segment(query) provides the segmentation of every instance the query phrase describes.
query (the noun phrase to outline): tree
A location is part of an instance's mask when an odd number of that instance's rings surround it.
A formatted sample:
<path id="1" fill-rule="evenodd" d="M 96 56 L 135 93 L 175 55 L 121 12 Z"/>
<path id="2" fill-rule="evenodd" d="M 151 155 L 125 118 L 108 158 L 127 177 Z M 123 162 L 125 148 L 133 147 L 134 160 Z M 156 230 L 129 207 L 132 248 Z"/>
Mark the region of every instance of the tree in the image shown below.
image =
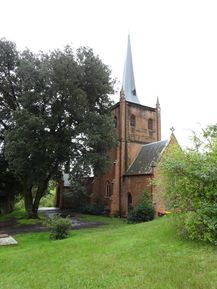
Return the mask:
<path id="1" fill-rule="evenodd" d="M 193 138 L 194 144 L 192 148 L 185 151 L 175 150 L 162 162 L 162 166 L 166 182 L 167 197 L 170 205 L 172 207 L 182 211 L 182 231 L 189 238 L 202 240 L 217 244 L 217 132 L 217 127 L 216 125 L 210 126 L 199 135 L 194 134 Z"/>
<path id="2" fill-rule="evenodd" d="M 15 196 L 19 194 L 21 191 L 22 187 L 20 183 L 13 173 L 9 170 L 8 164 L 6 160 L 5 159 L 3 154 L 0 154 L 0 214 L 5 214 L 10 213 L 13 209 L 14 208 Z"/>
<path id="3" fill-rule="evenodd" d="M 0 43 L 0 113 L 2 117 L 0 132 L 5 151 L 5 155 L 10 167 L 22 183 L 26 210 L 30 217 L 37 217 L 37 212 L 40 200 L 45 193 L 50 179 L 57 177 L 65 165 L 70 162 L 71 171 L 76 178 L 89 174 L 93 171 L 97 173 L 103 170 L 108 164 L 107 151 L 116 145 L 116 138 L 114 125 L 110 113 L 111 102 L 109 96 L 113 91 L 113 82 L 110 76 L 110 70 L 93 52 L 90 48 L 80 48 L 74 52 L 72 48 L 68 46 L 62 51 L 56 50 L 47 54 L 43 53 L 35 54 L 28 50 L 17 52 L 15 44 L 3 39 Z"/>

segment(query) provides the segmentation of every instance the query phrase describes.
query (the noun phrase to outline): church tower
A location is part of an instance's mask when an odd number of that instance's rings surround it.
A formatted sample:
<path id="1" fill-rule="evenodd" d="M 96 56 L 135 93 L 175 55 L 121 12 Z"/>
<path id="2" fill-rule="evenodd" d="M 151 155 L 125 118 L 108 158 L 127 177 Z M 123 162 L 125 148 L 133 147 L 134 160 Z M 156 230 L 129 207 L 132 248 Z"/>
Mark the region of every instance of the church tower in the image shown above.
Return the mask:
<path id="1" fill-rule="evenodd" d="M 144 145 L 160 141 L 161 136 L 160 113 L 160 106 L 158 97 L 156 107 L 149 107 L 141 104 L 137 94 L 134 74 L 130 36 L 128 36 L 127 50 L 124 68 L 122 85 L 119 102 L 114 105 L 111 112 L 118 132 L 118 148 L 108 153 L 113 163 L 112 167 L 103 175 L 94 178 L 92 189 L 93 194 L 98 201 L 108 207 L 111 215 L 117 215 L 124 216 L 127 214 L 129 205 L 132 205 L 134 197 L 134 188 L 131 187 L 135 178 L 129 176 L 137 175 L 139 168 L 134 171 L 130 169 L 136 158 Z M 141 178 L 142 181 L 141 186 L 143 192 L 144 189 L 144 178 Z"/>

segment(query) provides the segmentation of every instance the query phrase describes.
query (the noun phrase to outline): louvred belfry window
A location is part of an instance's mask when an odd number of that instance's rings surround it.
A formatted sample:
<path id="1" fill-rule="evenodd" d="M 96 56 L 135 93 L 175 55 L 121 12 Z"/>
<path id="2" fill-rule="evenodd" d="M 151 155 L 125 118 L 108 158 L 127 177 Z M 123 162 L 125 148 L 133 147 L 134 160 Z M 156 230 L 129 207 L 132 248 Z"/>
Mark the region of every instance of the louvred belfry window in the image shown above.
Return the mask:
<path id="1" fill-rule="evenodd" d="M 148 121 L 148 128 L 149 130 L 153 130 L 153 121 L 154 120 L 150 119 Z"/>

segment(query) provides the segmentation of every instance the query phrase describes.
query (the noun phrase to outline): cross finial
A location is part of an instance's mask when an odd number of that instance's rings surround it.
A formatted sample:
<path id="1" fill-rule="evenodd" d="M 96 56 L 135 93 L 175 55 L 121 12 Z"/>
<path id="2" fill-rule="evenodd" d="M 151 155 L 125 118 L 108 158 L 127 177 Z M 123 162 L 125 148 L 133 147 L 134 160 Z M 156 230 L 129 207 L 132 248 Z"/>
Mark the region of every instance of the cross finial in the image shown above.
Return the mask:
<path id="1" fill-rule="evenodd" d="M 170 129 L 172 133 L 175 131 L 175 128 L 172 126 Z"/>

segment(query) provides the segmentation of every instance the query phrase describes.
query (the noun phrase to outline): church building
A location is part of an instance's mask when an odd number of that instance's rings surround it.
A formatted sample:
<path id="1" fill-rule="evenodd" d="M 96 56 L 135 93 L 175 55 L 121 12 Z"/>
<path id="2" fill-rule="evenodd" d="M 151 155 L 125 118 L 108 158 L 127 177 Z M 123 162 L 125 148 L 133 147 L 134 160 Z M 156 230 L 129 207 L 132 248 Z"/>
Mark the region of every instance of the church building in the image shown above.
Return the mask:
<path id="1" fill-rule="evenodd" d="M 127 53 L 125 63 L 122 87 L 119 102 L 114 105 L 111 112 L 118 132 L 118 145 L 116 149 L 108 153 L 112 161 L 112 165 L 105 174 L 92 178 L 89 187 L 92 199 L 107 207 L 111 215 L 126 216 L 130 207 L 135 206 L 139 198 L 144 193 L 145 188 L 151 193 L 156 212 L 164 211 L 166 209 L 163 194 L 163 189 L 152 181 L 158 179 L 160 172 L 159 163 L 163 153 L 168 150 L 168 146 L 173 142 L 176 141 L 173 132 L 170 140 L 161 141 L 161 111 L 158 97 L 155 107 L 146 106 L 141 104 L 137 95 L 134 76 L 132 56 L 130 38 L 128 37 Z M 67 189 L 67 180 L 63 181 L 63 189 Z"/>

